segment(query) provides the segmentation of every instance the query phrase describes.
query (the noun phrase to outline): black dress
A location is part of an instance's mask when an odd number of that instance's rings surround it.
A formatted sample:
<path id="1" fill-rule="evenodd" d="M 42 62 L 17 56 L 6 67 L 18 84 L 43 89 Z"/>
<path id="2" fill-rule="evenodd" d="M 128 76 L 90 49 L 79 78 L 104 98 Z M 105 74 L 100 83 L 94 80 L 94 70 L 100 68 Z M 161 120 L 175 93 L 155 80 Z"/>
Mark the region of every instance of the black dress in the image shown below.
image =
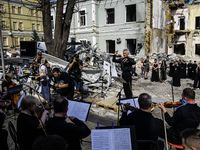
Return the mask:
<path id="1" fill-rule="evenodd" d="M 181 66 L 181 78 L 186 78 L 186 63 L 182 63 Z"/>
<path id="2" fill-rule="evenodd" d="M 198 69 L 196 73 L 196 75 L 194 81 L 193 87 L 196 88 L 197 88 L 197 82 L 198 84 L 198 88 L 200 88 L 200 68 L 198 66 Z"/>
<path id="3" fill-rule="evenodd" d="M 192 79 L 193 81 L 196 77 L 196 72 L 197 64 L 192 64 Z"/>
<path id="4" fill-rule="evenodd" d="M 161 80 L 163 81 L 167 79 L 166 72 L 167 66 L 165 65 L 161 65 L 161 69 L 160 67 L 161 71 Z"/>
<path id="5" fill-rule="evenodd" d="M 188 63 L 188 67 L 187 65 L 188 69 L 188 78 L 192 79 L 192 63 Z"/>
<path id="6" fill-rule="evenodd" d="M 180 74 L 181 70 L 180 72 L 180 66 L 175 66 L 177 65 L 173 66 L 173 86 L 181 86 L 180 79 Z"/>
<path id="7" fill-rule="evenodd" d="M 169 74 L 170 77 L 174 76 L 173 75 L 173 63 L 170 63 Z"/>
<path id="8" fill-rule="evenodd" d="M 158 67 L 158 64 L 154 64 L 154 66 L 152 69 L 152 74 L 151 81 L 154 81 L 159 82 L 159 69 L 156 67 Z M 154 68 L 157 68 L 156 71 Z"/>

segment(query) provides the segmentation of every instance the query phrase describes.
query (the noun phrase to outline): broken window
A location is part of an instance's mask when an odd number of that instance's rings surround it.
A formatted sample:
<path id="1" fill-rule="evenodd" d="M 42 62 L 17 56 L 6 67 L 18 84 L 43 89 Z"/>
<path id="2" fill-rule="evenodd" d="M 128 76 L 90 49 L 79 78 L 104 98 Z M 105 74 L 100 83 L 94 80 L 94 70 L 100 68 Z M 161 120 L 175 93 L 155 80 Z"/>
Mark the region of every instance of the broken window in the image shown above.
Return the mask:
<path id="1" fill-rule="evenodd" d="M 106 46 L 107 50 L 105 50 L 109 53 L 114 53 L 115 51 L 115 41 L 113 40 L 106 40 Z"/>
<path id="2" fill-rule="evenodd" d="M 54 23 L 53 16 L 51 16 L 51 28 L 54 29 Z"/>
<path id="3" fill-rule="evenodd" d="M 196 17 L 196 28 L 194 29 L 200 29 L 200 17 Z"/>
<path id="4" fill-rule="evenodd" d="M 185 18 L 180 18 L 179 22 L 180 20 L 180 30 L 185 30 Z"/>
<path id="5" fill-rule="evenodd" d="M 17 22 L 13 22 L 13 28 L 14 30 L 18 30 Z"/>
<path id="6" fill-rule="evenodd" d="M 80 26 L 85 26 L 86 24 L 85 19 L 86 21 L 85 16 L 85 10 L 79 12 L 80 18 Z"/>
<path id="7" fill-rule="evenodd" d="M 107 24 L 114 24 L 115 22 L 114 8 L 110 9 L 105 10 L 107 11 Z"/>
<path id="8" fill-rule="evenodd" d="M 195 44 L 195 54 L 200 55 L 200 44 Z"/>
<path id="9" fill-rule="evenodd" d="M 126 6 L 126 22 L 129 22 L 136 21 L 136 4 L 132 5 L 130 5 Z"/>
<path id="10" fill-rule="evenodd" d="M 3 20 L 2 23 L 2 29 L 6 29 L 6 21 Z"/>
<path id="11" fill-rule="evenodd" d="M 177 44 L 175 45 L 174 46 L 174 53 L 182 55 L 185 55 L 185 45 L 183 44 Z"/>
<path id="12" fill-rule="evenodd" d="M 129 51 L 131 55 L 136 55 L 136 39 L 126 39 L 127 43 L 127 48 Z"/>

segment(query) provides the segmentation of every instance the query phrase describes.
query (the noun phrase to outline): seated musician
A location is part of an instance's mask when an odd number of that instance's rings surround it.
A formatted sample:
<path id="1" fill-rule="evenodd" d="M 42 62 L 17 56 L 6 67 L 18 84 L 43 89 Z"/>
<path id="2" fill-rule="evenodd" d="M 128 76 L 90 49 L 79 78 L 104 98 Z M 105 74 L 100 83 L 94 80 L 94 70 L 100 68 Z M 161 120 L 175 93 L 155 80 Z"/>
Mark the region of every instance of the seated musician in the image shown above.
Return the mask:
<path id="1" fill-rule="evenodd" d="M 5 118 L 5 114 L 1 112 L 0 113 L 0 148 L 3 150 L 8 150 L 8 145 L 7 140 L 8 134 L 7 130 L 3 129 L 3 125 Z"/>
<path id="2" fill-rule="evenodd" d="M 66 114 L 68 110 L 68 99 L 67 101 L 64 97 L 60 97 L 55 100 L 54 101 L 54 117 L 49 119 L 46 124 L 46 128 L 48 133 L 58 135 L 65 139 L 68 145 L 68 146 L 67 150 L 81 150 L 80 139 L 89 136 L 91 131 L 90 130 L 83 122 L 76 118 L 72 116 L 69 116 L 69 119 L 74 123 L 68 123 L 66 120 Z"/>
<path id="3" fill-rule="evenodd" d="M 200 109 L 195 102 L 195 91 L 194 91 L 190 88 L 185 88 L 183 91 L 182 95 L 182 99 L 183 99 L 188 103 L 185 105 L 183 105 L 180 107 L 174 112 L 172 117 L 168 114 L 165 108 L 161 102 L 158 106 L 164 111 L 166 122 L 171 126 L 168 130 L 167 133 L 168 141 L 174 144 L 182 145 L 181 144 L 181 135 L 180 135 L 183 130 L 190 128 L 195 128 L 199 125 L 200 119 Z"/>
<path id="4" fill-rule="evenodd" d="M 45 135 L 44 129 L 43 126 L 45 122 L 48 111 L 46 110 L 42 113 L 42 117 L 40 118 L 41 119 L 37 118 L 37 114 L 35 113 L 36 103 L 38 101 L 35 97 L 31 96 L 25 96 L 22 100 L 21 105 L 22 106 L 20 106 L 22 110 L 17 119 L 17 136 L 18 142 L 20 146 L 20 150 L 31 150 L 32 148 L 32 146 L 36 138 L 41 135 Z"/>
<path id="5" fill-rule="evenodd" d="M 15 83 L 11 80 L 12 78 L 11 74 L 6 74 L 5 77 L 5 79 L 2 83 L 2 94 L 3 92 L 1 99 L 4 100 L 8 100 L 8 103 L 9 105 L 6 104 L 7 108 L 7 110 L 11 110 L 12 108 L 11 101 L 10 103 L 11 99 L 11 95 L 8 93 L 8 89 L 11 85 L 15 85 Z"/>
<path id="6" fill-rule="evenodd" d="M 152 140 L 158 143 L 159 147 L 160 150 L 161 150 L 164 148 L 164 144 L 163 142 L 158 140 L 158 136 L 162 135 L 164 131 L 163 129 L 164 129 L 163 121 L 161 119 L 155 118 L 154 117 L 151 112 L 151 108 L 152 102 L 151 96 L 146 93 L 143 93 L 139 95 L 138 102 L 140 107 L 141 108 L 137 110 L 137 109 L 133 112 L 127 115 L 128 105 L 123 105 L 125 106 L 125 110 L 123 111 L 122 116 L 120 119 L 120 125 L 135 125 L 136 132 L 136 136 L 137 140 Z"/>

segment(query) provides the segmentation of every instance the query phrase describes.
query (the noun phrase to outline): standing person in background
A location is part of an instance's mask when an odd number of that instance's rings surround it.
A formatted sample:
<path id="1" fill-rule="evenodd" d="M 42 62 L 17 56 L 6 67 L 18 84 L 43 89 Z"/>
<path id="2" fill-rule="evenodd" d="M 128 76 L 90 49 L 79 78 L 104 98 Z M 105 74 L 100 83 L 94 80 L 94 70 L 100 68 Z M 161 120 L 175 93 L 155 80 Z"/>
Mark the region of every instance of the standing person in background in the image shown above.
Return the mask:
<path id="1" fill-rule="evenodd" d="M 159 82 L 160 81 L 159 76 L 159 62 L 158 64 L 157 59 L 155 59 L 153 64 L 152 65 L 152 74 L 151 81 L 154 82 Z"/>
<path id="2" fill-rule="evenodd" d="M 149 65 L 149 57 L 148 55 L 144 62 L 145 70 L 145 75 L 144 79 L 148 79 Z"/>
<path id="3" fill-rule="evenodd" d="M 183 60 L 181 64 L 181 78 L 185 79 L 186 77 L 186 64 L 184 60 Z"/>
<path id="4" fill-rule="evenodd" d="M 80 93 L 82 81 L 81 80 L 81 71 L 83 67 L 83 63 L 82 62 L 79 58 L 79 55 L 77 54 L 75 54 L 73 58 L 69 63 L 70 63 L 69 66 L 69 70 L 68 72 L 71 77 L 73 80 L 74 84 L 76 88 L 77 94 L 77 100 L 80 100 Z"/>
<path id="5" fill-rule="evenodd" d="M 165 81 L 167 78 L 166 72 L 168 71 L 166 71 L 167 69 L 166 61 L 164 60 L 163 60 L 160 67 L 161 73 L 161 79 L 162 83 L 165 83 Z"/>
<path id="6" fill-rule="evenodd" d="M 127 98 L 131 98 L 133 96 L 132 93 L 132 75 L 131 73 L 132 69 L 132 65 L 134 65 L 137 63 L 134 60 L 134 59 L 128 57 L 129 53 L 127 49 L 124 49 L 123 52 L 123 58 L 117 59 L 116 60 L 116 56 L 118 52 L 119 51 L 115 51 L 113 58 L 113 62 L 120 63 L 121 65 L 122 74 L 122 78 L 127 82 L 125 83 L 123 83 L 124 92 L 126 97 Z"/>
<path id="7" fill-rule="evenodd" d="M 47 69 L 45 65 L 44 66 L 45 62 L 45 59 L 40 60 L 42 61 L 38 60 L 37 59 L 37 64 L 39 68 L 38 71 L 39 69 L 39 74 L 35 76 L 36 81 L 38 79 L 40 79 L 41 85 L 41 91 L 42 95 L 46 100 L 50 100 L 50 92 L 49 83 L 49 79 Z"/>
<path id="8" fill-rule="evenodd" d="M 200 63 L 199 63 L 196 69 L 196 75 L 194 81 L 193 88 L 196 89 L 197 87 L 197 83 L 198 85 L 198 90 L 200 87 Z"/>
<path id="9" fill-rule="evenodd" d="M 180 79 L 180 68 L 181 68 L 178 63 L 178 61 L 176 61 L 173 65 L 173 86 L 181 86 Z"/>
<path id="10" fill-rule="evenodd" d="M 174 61 L 172 59 L 169 65 L 169 76 L 172 77 L 173 77 L 173 67 Z"/>
<path id="11" fill-rule="evenodd" d="M 194 63 L 192 65 L 192 79 L 193 81 L 196 77 L 196 72 L 197 64 L 195 60 Z"/>
<path id="12" fill-rule="evenodd" d="M 144 61 L 145 60 L 141 59 L 141 75 L 144 75 L 145 71 Z"/>
<path id="13" fill-rule="evenodd" d="M 191 79 L 192 79 L 192 60 L 190 60 L 187 67 L 188 67 L 188 73 L 187 77 Z"/>

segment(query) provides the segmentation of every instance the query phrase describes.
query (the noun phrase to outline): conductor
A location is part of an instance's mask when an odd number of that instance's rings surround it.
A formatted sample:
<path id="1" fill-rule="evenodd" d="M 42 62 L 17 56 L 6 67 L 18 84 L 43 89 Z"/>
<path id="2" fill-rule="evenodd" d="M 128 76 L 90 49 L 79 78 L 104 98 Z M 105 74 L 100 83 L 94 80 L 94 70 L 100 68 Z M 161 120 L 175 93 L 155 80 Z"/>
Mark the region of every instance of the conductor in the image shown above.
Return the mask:
<path id="1" fill-rule="evenodd" d="M 131 98 L 132 96 L 132 77 L 131 79 L 132 74 L 131 73 L 132 65 L 134 65 L 137 63 L 134 60 L 134 59 L 128 57 L 129 53 L 127 49 L 124 49 L 123 52 L 123 58 L 117 59 L 116 60 L 116 56 L 118 52 L 119 51 L 115 51 L 113 58 L 113 62 L 120 63 L 121 65 L 122 74 L 122 78 L 127 82 L 125 83 L 123 83 L 124 92 L 126 97 L 127 98 Z"/>

